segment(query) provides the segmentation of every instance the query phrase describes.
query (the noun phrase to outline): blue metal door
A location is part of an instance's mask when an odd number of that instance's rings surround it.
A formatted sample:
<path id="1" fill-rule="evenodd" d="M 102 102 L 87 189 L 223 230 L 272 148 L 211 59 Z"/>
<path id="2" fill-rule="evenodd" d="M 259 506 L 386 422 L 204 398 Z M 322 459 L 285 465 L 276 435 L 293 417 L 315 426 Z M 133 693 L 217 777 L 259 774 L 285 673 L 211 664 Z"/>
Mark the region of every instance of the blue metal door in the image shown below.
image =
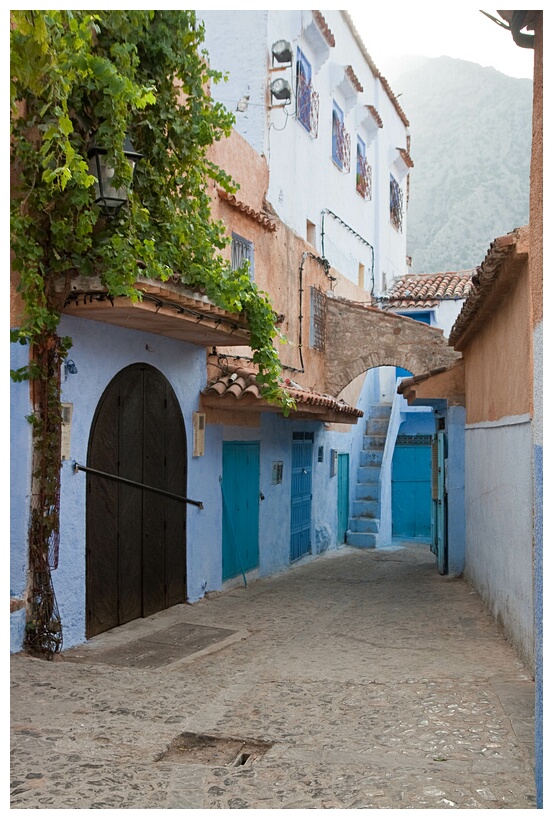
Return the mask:
<path id="1" fill-rule="evenodd" d="M 291 502 L 291 537 L 290 560 L 294 561 L 311 551 L 311 509 L 312 465 L 314 433 L 293 432 L 292 451 Z"/>
<path id="2" fill-rule="evenodd" d="M 259 442 L 223 442 L 223 474 L 221 483 L 223 506 L 222 561 L 222 579 L 225 580 L 257 567 L 259 563 L 259 455 Z"/>
<path id="3" fill-rule="evenodd" d="M 405 436 L 410 439 L 409 443 L 402 443 L 402 437 L 398 436 L 392 462 L 392 537 L 431 539 L 431 529 L 432 503 L 431 496 L 431 449 L 429 436 Z"/>
<path id="4" fill-rule="evenodd" d="M 338 458 L 337 483 L 338 499 L 338 544 L 345 543 L 349 514 L 349 453 L 339 453 Z"/>

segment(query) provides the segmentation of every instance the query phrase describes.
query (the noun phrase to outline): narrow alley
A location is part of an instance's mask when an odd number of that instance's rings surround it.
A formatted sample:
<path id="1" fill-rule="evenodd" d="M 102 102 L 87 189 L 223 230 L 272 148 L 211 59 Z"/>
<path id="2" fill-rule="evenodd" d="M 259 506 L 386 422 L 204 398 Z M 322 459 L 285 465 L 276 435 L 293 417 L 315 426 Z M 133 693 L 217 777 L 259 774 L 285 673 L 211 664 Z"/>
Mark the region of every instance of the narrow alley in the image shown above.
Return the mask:
<path id="1" fill-rule="evenodd" d="M 305 561 L 280 574 L 210 596 L 194 605 L 182 605 L 107 632 L 46 662 L 20 653 L 11 656 L 12 809 L 294 809 L 393 809 L 535 809 L 534 761 L 534 684 L 478 597 L 462 579 L 439 575 L 427 544 L 404 542 L 387 549 L 339 549 Z"/>

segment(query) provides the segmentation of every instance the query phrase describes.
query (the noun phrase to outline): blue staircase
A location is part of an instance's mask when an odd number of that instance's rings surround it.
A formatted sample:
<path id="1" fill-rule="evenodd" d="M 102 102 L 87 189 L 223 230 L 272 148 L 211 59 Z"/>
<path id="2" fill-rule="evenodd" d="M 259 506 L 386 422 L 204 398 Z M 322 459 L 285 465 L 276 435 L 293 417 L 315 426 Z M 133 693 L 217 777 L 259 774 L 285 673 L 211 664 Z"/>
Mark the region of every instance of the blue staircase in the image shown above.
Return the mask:
<path id="1" fill-rule="evenodd" d="M 391 411 L 391 404 L 375 404 L 371 406 L 363 440 L 363 448 L 360 454 L 360 460 L 351 517 L 346 535 L 346 544 L 360 548 L 375 548 L 377 543 L 380 513 L 380 471 Z"/>

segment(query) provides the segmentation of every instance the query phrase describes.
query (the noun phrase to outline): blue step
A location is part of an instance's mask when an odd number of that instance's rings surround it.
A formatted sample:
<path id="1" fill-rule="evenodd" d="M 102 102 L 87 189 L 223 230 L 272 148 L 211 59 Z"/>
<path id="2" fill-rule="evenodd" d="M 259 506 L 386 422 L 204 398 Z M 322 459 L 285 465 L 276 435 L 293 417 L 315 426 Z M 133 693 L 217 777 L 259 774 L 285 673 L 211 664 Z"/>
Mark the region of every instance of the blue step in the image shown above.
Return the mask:
<path id="1" fill-rule="evenodd" d="M 346 533 L 346 544 L 359 548 L 376 548 L 376 535 L 372 533 L 367 533 L 353 532 L 348 530 Z"/>
<path id="2" fill-rule="evenodd" d="M 380 466 L 372 465 L 370 466 L 360 466 L 358 469 L 358 477 L 357 482 L 361 484 L 374 483 L 379 483 L 380 471 L 381 471 Z"/>
<path id="3" fill-rule="evenodd" d="M 380 467 L 382 462 L 383 454 L 383 449 L 379 449 L 377 450 L 365 450 L 360 453 L 360 466 L 376 466 Z"/>
<path id="4" fill-rule="evenodd" d="M 354 500 L 352 504 L 352 517 L 355 518 L 362 517 L 373 518 L 377 518 L 379 514 L 379 507 L 380 505 L 378 500 Z"/>
<path id="5" fill-rule="evenodd" d="M 381 435 L 385 436 L 389 425 L 389 419 L 385 418 L 375 418 L 367 420 L 366 425 L 366 435 Z"/>
<path id="6" fill-rule="evenodd" d="M 386 436 L 382 435 L 363 435 L 363 451 L 374 450 L 383 450 L 385 445 Z"/>
<path id="7" fill-rule="evenodd" d="M 349 531 L 354 532 L 378 533 L 379 529 L 379 520 L 376 518 L 359 517 L 350 519 L 349 524 Z"/>
<path id="8" fill-rule="evenodd" d="M 356 484 L 355 489 L 355 500 L 363 500 L 378 501 L 379 497 L 379 485 L 375 483 L 376 484 Z"/>

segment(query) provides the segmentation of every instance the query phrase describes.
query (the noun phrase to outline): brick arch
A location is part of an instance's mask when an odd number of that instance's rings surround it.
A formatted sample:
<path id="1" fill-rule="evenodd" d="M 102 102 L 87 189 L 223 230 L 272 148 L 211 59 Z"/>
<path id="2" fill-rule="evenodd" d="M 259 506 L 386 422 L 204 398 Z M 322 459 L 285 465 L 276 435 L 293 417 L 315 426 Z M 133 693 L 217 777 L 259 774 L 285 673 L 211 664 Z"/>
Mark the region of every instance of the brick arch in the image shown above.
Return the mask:
<path id="1" fill-rule="evenodd" d="M 325 381 L 327 393 L 336 397 L 354 378 L 372 368 L 391 365 L 401 367 L 416 375 L 424 373 L 438 367 L 448 366 L 461 356 L 449 346 L 442 331 L 415 320 L 333 297 L 326 299 L 326 348 Z"/>

